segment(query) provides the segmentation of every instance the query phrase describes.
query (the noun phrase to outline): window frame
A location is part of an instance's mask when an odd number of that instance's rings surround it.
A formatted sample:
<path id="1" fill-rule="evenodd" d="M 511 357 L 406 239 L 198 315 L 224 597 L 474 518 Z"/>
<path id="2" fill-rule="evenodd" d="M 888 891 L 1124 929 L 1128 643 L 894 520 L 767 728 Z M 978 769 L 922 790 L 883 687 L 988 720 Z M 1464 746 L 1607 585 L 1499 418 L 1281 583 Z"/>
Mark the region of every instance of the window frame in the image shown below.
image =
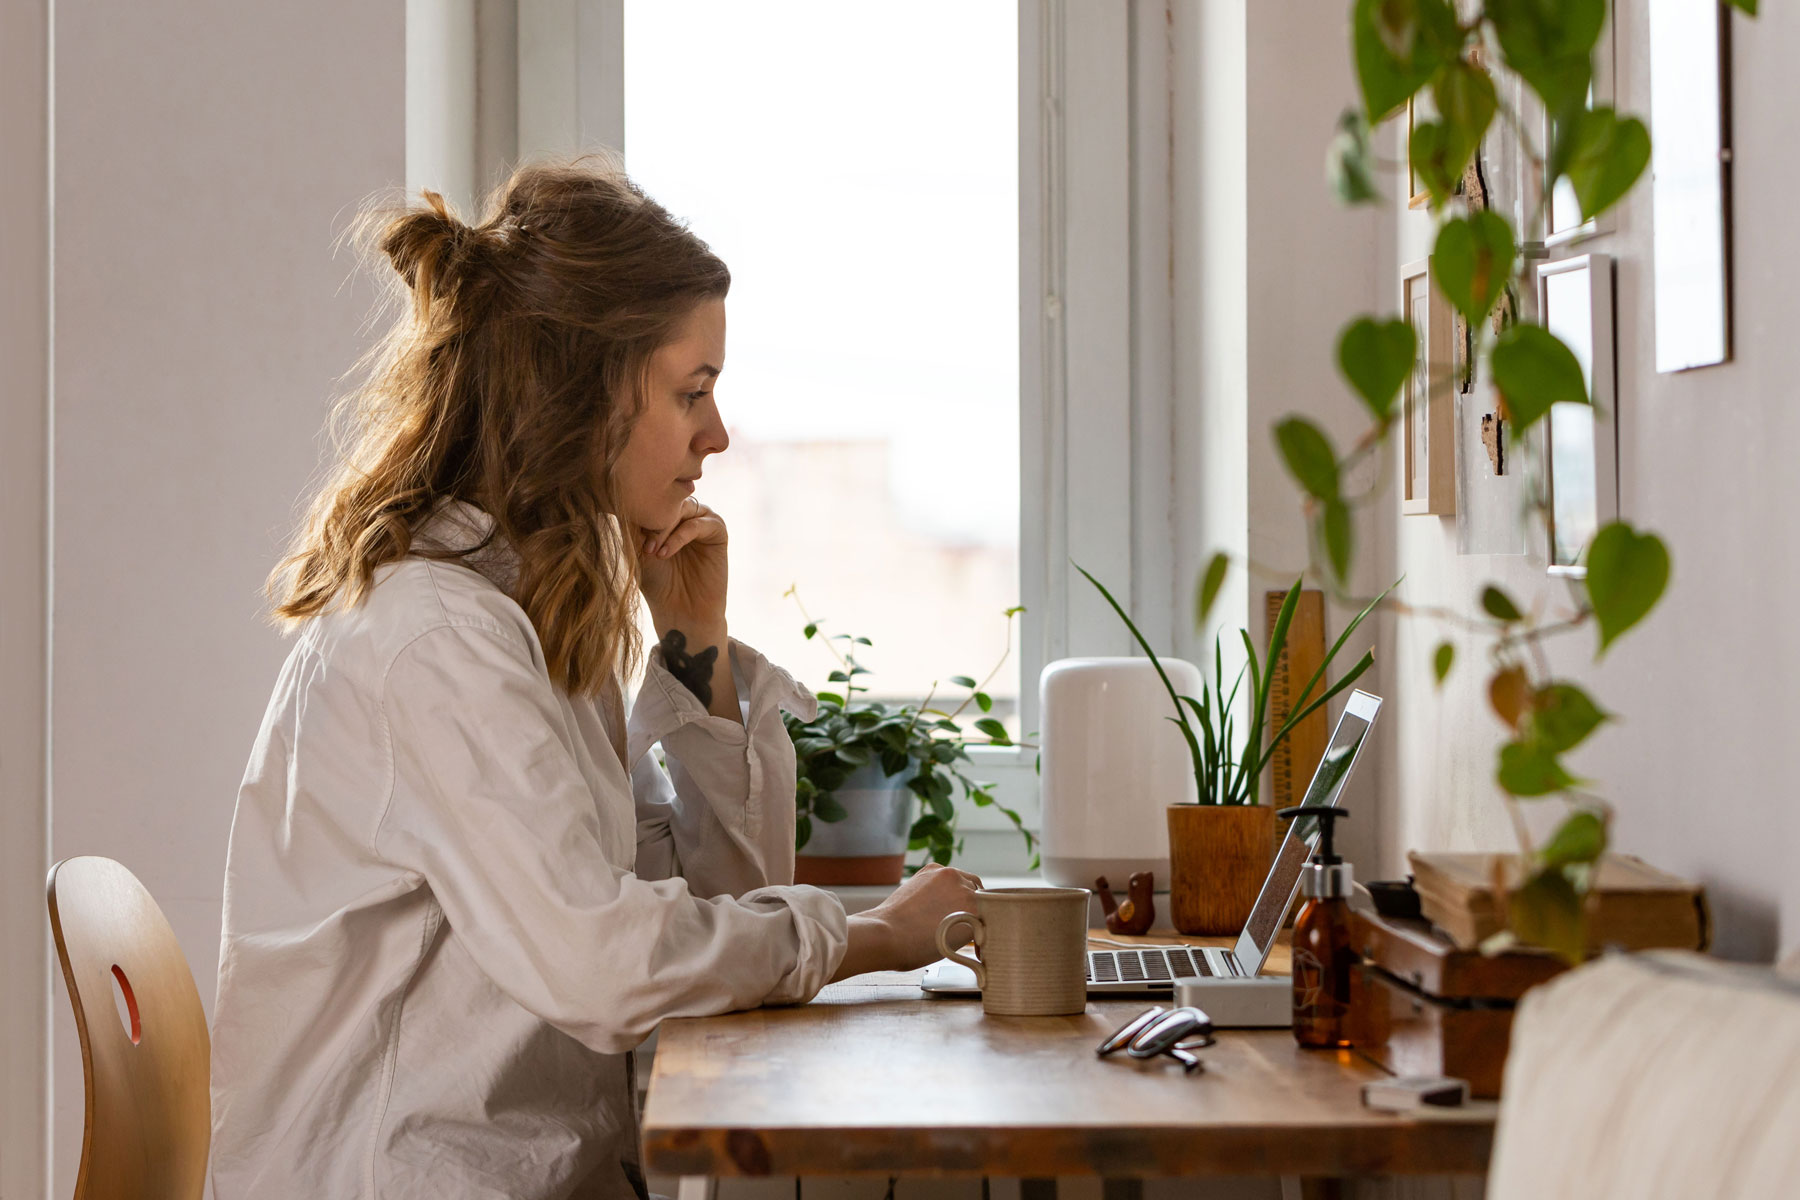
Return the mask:
<path id="1" fill-rule="evenodd" d="M 1176 588 L 1172 577 L 1174 448 L 1167 13 L 1163 0 L 1098 5 L 1055 0 L 1018 0 L 1020 603 L 1020 714 L 1027 736 L 1039 726 L 1037 680 L 1045 664 L 1069 656 L 1132 655 L 1137 649 L 1126 628 L 1075 568 L 1077 562 L 1103 580 L 1154 644 L 1174 645 Z M 518 153 L 607 145 L 628 156 L 624 140 L 624 0 L 554 0 L 518 9 Z M 1034 831 L 1040 826 L 1034 748 L 971 748 L 974 773 L 993 782 Z M 961 814 L 960 826 L 971 833 L 1011 832 L 1004 816 L 982 808 Z"/>

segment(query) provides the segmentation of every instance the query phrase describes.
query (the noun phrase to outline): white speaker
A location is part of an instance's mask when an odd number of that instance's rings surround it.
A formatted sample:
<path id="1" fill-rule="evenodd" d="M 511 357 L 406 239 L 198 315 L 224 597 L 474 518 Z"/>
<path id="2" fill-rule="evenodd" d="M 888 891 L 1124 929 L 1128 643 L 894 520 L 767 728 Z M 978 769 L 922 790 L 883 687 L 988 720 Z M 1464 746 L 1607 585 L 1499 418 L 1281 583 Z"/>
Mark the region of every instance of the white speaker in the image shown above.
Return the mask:
<path id="1" fill-rule="evenodd" d="M 1174 704 L 1150 660 L 1139 656 L 1058 659 L 1045 667 L 1040 678 L 1041 848 L 1043 876 L 1053 885 L 1092 887 L 1096 876 L 1105 875 L 1116 893 L 1122 895 L 1130 873 L 1154 870 L 1157 891 L 1168 891 L 1170 874 L 1166 806 L 1197 799 L 1191 758 L 1180 730 L 1172 721 Z M 1199 669 L 1185 660 L 1162 658 L 1161 663 L 1177 693 L 1198 697 L 1203 683 Z"/>

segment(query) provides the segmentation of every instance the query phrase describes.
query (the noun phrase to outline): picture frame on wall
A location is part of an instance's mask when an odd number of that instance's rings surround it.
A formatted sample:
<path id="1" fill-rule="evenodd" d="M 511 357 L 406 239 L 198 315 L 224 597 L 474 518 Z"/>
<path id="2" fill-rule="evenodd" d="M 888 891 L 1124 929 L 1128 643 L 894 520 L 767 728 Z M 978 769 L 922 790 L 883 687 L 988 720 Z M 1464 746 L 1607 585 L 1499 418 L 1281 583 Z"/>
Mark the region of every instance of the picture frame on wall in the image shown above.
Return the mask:
<path id="1" fill-rule="evenodd" d="M 1456 514 L 1455 315 L 1448 301 L 1431 282 L 1430 256 L 1406 265 L 1401 271 L 1401 314 L 1417 333 L 1414 365 L 1402 392 L 1401 512 L 1407 515 L 1452 515 Z"/>
<path id="2" fill-rule="evenodd" d="M 1548 512 L 1548 571 L 1555 575 L 1584 577 L 1586 550 L 1598 528 L 1618 518 L 1618 417 L 1614 381 L 1614 341 L 1612 259 L 1596 252 L 1538 264 L 1535 270 L 1538 311 L 1543 325 L 1573 351 L 1582 368 L 1591 404 L 1554 404 L 1544 421 L 1543 472 Z"/>
<path id="3" fill-rule="evenodd" d="M 1566 175 L 1556 181 L 1544 207 L 1543 246 L 1551 248 L 1573 245 L 1593 237 L 1614 231 L 1615 209 L 1591 218 L 1583 219 L 1574 186 Z M 1592 54 L 1593 73 L 1588 95 L 1590 106 L 1611 106 L 1615 98 L 1614 21 L 1609 5 L 1606 18 Z M 1556 133 L 1554 121 L 1544 112 L 1542 144 L 1547 149 L 1554 144 Z"/>
<path id="4" fill-rule="evenodd" d="M 1416 209 L 1427 206 L 1430 200 L 1429 191 L 1422 186 L 1416 172 L 1411 168 L 1410 149 L 1415 121 L 1418 101 L 1416 96 L 1408 98 L 1407 105 L 1406 135 L 1402 148 L 1407 157 L 1407 201 L 1409 209 Z"/>
<path id="5" fill-rule="evenodd" d="M 1725 363 L 1732 358 L 1731 257 L 1730 17 L 1727 6 L 1686 3 L 1682 0 L 1651 0 L 1648 9 L 1649 59 L 1651 74 L 1650 120 L 1655 141 L 1651 178 L 1655 366 L 1661 374 Z"/>

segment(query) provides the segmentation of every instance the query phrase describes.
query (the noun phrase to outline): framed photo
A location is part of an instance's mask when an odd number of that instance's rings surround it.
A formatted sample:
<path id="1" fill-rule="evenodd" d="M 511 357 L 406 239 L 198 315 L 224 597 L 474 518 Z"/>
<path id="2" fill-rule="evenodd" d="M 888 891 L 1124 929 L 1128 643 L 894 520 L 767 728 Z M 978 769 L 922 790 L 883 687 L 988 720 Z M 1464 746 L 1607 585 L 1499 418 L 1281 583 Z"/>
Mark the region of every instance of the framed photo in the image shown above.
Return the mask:
<path id="1" fill-rule="evenodd" d="M 1650 116 L 1655 139 L 1651 181 L 1655 366 L 1660 374 L 1722 363 L 1731 359 L 1730 118 L 1730 20 L 1725 6 L 1654 0 L 1649 5 L 1649 58 L 1652 74 Z"/>
<path id="2" fill-rule="evenodd" d="M 1407 175 L 1408 185 L 1407 202 L 1410 209 L 1425 207 L 1430 201 L 1429 191 L 1421 186 L 1418 176 L 1411 166 L 1410 149 L 1418 97 L 1415 95 L 1407 100 L 1405 140 L 1402 149 L 1406 156 L 1408 166 Z"/>
<path id="3" fill-rule="evenodd" d="M 1545 419 L 1544 471 L 1549 513 L 1548 570 L 1554 575 L 1585 576 L 1585 551 L 1598 529 L 1618 517 L 1618 426 L 1615 396 L 1611 258 L 1603 254 L 1587 254 L 1536 266 L 1537 300 L 1542 323 L 1575 353 L 1586 382 L 1591 405 L 1556 404 Z"/>
<path id="4" fill-rule="evenodd" d="M 1616 209 L 1587 220 L 1582 219 L 1579 201 L 1572 184 L 1566 176 L 1557 181 L 1545 207 L 1544 222 L 1544 246 L 1551 247 L 1570 245 L 1613 230 Z M 1611 105 L 1614 101 L 1614 29 L 1610 4 L 1605 22 L 1593 52 L 1593 76 L 1589 91 L 1590 106 Z M 1542 144 L 1547 152 L 1556 135 L 1555 123 L 1544 114 Z"/>
<path id="5" fill-rule="evenodd" d="M 1450 303 L 1431 282 L 1429 256 L 1403 267 L 1401 281 L 1401 313 L 1417 334 L 1414 364 L 1402 394 L 1402 513 L 1410 515 L 1452 515 L 1456 514 L 1455 321 Z"/>

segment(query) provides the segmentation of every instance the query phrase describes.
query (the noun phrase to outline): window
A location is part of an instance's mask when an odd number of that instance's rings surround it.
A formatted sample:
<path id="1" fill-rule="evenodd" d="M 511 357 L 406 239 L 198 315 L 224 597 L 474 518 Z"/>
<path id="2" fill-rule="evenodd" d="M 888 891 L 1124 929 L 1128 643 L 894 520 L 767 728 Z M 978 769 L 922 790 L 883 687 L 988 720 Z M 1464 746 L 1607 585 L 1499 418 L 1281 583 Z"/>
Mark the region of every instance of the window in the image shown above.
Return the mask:
<path id="1" fill-rule="evenodd" d="M 866 636 L 874 695 L 915 699 L 955 674 L 983 677 L 1000 659 L 1009 635 L 1004 610 L 1022 601 L 1020 563 L 1018 29 L 1014 5 L 743 4 L 741 0 L 627 0 L 624 19 L 624 111 L 627 166 L 635 180 L 711 244 L 733 270 L 727 368 L 717 390 L 732 449 L 709 461 L 698 494 L 727 518 L 732 534 L 732 631 L 817 687 L 835 665 L 823 646 L 805 641 L 791 586 L 828 631 Z M 1015 622 L 1012 654 L 986 690 L 1017 733 L 1021 634 Z"/>

